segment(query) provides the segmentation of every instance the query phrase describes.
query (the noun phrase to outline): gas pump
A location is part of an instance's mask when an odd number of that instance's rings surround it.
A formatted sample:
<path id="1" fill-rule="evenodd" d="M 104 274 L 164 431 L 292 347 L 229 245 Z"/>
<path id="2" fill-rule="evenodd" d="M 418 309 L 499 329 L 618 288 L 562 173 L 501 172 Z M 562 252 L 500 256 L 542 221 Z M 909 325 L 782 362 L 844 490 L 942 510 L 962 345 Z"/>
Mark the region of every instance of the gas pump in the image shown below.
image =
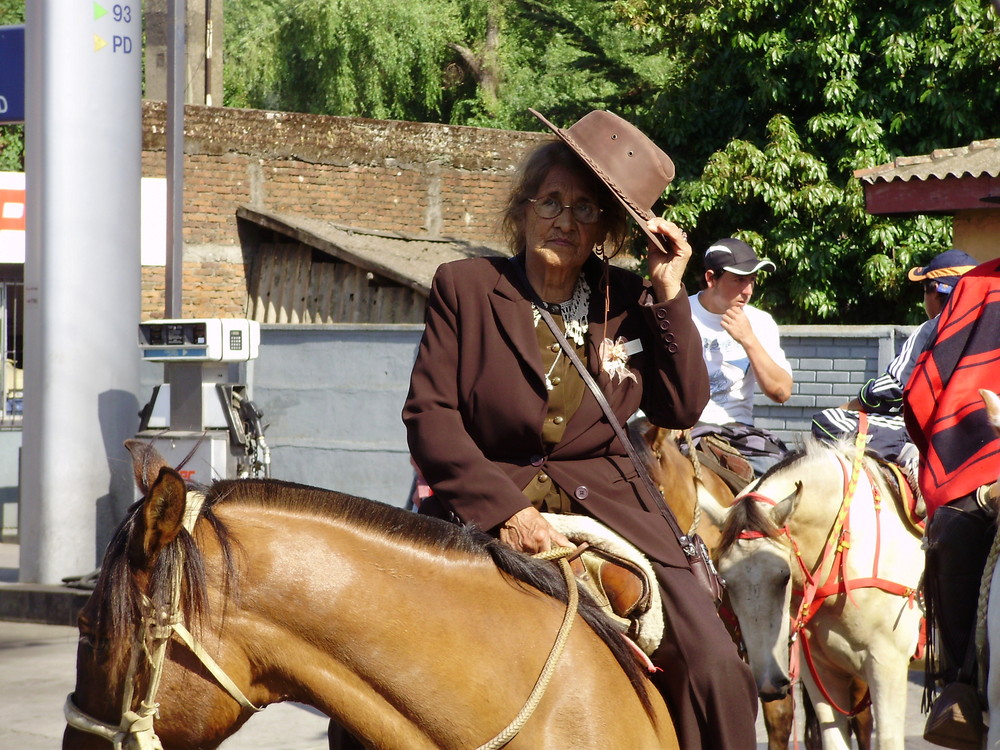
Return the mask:
<path id="1" fill-rule="evenodd" d="M 140 413 L 140 424 L 137 439 L 155 443 L 156 450 L 189 481 L 206 485 L 219 478 L 266 477 L 270 475 L 270 454 L 264 438 L 263 414 L 250 399 L 246 383 L 246 363 L 258 356 L 260 337 L 259 322 L 241 319 L 171 319 L 142 322 L 139 326 L 138 343 L 143 360 L 164 363 L 164 383 L 154 387 L 152 397 Z"/>

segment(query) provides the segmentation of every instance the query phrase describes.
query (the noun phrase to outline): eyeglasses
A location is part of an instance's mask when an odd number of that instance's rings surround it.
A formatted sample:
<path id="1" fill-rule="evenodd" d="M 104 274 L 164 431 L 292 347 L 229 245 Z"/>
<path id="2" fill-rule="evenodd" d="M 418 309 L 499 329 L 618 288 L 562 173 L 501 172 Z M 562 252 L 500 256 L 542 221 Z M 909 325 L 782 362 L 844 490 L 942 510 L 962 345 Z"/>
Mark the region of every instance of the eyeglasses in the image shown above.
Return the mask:
<path id="1" fill-rule="evenodd" d="M 582 224 L 592 224 L 598 221 L 603 210 L 593 203 L 588 201 L 581 201 L 572 205 L 565 205 L 551 197 L 536 199 L 527 199 L 531 204 L 536 215 L 544 219 L 556 219 L 566 208 L 570 208 L 576 221 Z"/>

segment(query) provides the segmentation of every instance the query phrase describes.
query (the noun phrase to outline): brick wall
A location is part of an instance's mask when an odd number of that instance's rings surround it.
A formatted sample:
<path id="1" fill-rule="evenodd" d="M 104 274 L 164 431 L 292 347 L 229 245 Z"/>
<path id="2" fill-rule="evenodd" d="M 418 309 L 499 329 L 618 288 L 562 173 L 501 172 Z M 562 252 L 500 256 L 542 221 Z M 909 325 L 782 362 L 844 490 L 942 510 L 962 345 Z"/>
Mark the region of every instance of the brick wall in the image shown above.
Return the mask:
<path id="1" fill-rule="evenodd" d="M 453 237 L 482 242 L 496 242 L 499 213 L 515 164 L 543 134 L 419 123 L 372 120 L 198 106 L 185 107 L 184 215 L 183 224 L 185 255 L 182 300 L 184 317 L 214 317 L 246 314 L 245 272 L 237 234 L 236 208 L 243 204 L 318 218 L 338 224 L 436 237 Z M 144 101 L 143 176 L 164 178 L 166 171 L 165 102 Z M 164 308 L 165 268 L 143 267 L 143 315 L 162 318 Z"/>

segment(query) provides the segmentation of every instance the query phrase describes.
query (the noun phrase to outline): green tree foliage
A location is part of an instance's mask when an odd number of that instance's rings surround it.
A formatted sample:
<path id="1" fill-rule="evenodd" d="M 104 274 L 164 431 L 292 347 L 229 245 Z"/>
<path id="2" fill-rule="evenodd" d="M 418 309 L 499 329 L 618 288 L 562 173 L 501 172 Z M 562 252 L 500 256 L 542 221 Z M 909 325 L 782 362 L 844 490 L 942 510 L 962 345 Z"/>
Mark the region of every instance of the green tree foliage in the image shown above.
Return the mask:
<path id="1" fill-rule="evenodd" d="M 225 4 L 225 101 L 226 105 L 389 119 L 434 120 L 447 119 L 447 102 L 443 92 L 458 55 L 449 45 L 464 36 L 459 13 L 461 5 L 449 0 L 229 0 Z"/>
<path id="2" fill-rule="evenodd" d="M 808 4 L 780 0 L 246 0 L 226 2 L 226 104 L 335 114 L 438 121 L 506 128 L 540 129 L 527 110 L 531 106 L 563 126 L 593 108 L 607 108 L 629 118 L 665 147 L 678 164 L 678 178 L 666 196 L 666 213 L 686 226 L 698 251 L 719 236 L 742 236 L 780 266 L 760 287 L 760 301 L 783 322 L 919 322 L 919 298 L 904 272 L 948 246 L 949 219 L 931 217 L 871 217 L 853 170 L 998 135 L 993 124 L 999 100 L 1000 32 L 997 13 L 983 0 L 817 0 Z"/>
<path id="3" fill-rule="evenodd" d="M 659 91 L 684 70 L 684 64 L 649 43 L 649 37 L 626 23 L 614 4 L 603 0 L 519 0 L 505 3 L 502 43 L 497 54 L 500 81 L 498 103 L 492 110 L 463 122 L 507 128 L 538 129 L 540 123 L 527 112 L 530 106 L 558 124 L 568 124 L 589 110 L 599 108 L 610 109 L 634 118 L 637 111 L 649 110 L 644 103 L 650 92 Z"/>
<path id="4" fill-rule="evenodd" d="M 652 93 L 647 111 L 634 113 L 677 158 L 681 178 L 668 197 L 670 215 L 696 230 L 692 234 L 701 248 L 718 236 L 738 235 L 772 257 L 780 267 L 762 286 L 766 305 L 784 322 L 916 322 L 922 319 L 918 299 L 904 271 L 948 247 L 950 222 L 939 218 L 872 217 L 864 211 L 863 196 L 852 171 L 886 162 L 899 155 L 927 153 L 936 148 L 963 146 L 974 140 L 996 136 L 995 116 L 1000 100 L 996 77 L 1000 59 L 1000 26 L 988 3 L 963 0 L 946 3 L 905 0 L 818 0 L 809 4 L 767 0 L 658 4 L 624 0 L 617 7 L 666 54 L 691 62 L 682 79 Z"/>
<path id="5" fill-rule="evenodd" d="M 24 126 L 16 123 L 11 125 L 0 125 L 0 171 L 24 171 Z M 0 0 L 0 26 L 23 24 L 25 20 L 25 7 L 24 0 Z"/>

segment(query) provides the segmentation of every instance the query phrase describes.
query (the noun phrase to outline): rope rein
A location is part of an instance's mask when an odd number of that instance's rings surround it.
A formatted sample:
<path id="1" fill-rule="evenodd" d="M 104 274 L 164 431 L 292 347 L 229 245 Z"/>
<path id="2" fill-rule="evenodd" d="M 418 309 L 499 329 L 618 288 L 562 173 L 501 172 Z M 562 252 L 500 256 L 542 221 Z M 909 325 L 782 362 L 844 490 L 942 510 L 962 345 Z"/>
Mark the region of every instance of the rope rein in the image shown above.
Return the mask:
<path id="1" fill-rule="evenodd" d="M 698 485 L 704 486 L 702 475 L 701 464 L 696 454 L 692 434 L 690 429 L 683 431 L 685 441 L 688 448 L 688 456 L 693 468 L 696 490 L 696 494 Z M 687 533 L 690 536 L 695 534 L 700 524 L 702 510 L 701 504 L 696 497 L 694 508 L 692 524 Z"/>
<path id="2" fill-rule="evenodd" d="M 552 648 L 540 674 L 525 704 L 509 725 L 492 739 L 478 748 L 478 750 L 497 750 L 508 744 L 520 731 L 536 709 L 542 698 L 554 673 L 562 654 L 577 613 L 579 594 L 575 577 L 569 563 L 569 557 L 577 551 L 570 547 L 558 547 L 533 556 L 545 560 L 557 560 L 566 582 L 568 593 L 568 601 L 563 620 Z"/>

